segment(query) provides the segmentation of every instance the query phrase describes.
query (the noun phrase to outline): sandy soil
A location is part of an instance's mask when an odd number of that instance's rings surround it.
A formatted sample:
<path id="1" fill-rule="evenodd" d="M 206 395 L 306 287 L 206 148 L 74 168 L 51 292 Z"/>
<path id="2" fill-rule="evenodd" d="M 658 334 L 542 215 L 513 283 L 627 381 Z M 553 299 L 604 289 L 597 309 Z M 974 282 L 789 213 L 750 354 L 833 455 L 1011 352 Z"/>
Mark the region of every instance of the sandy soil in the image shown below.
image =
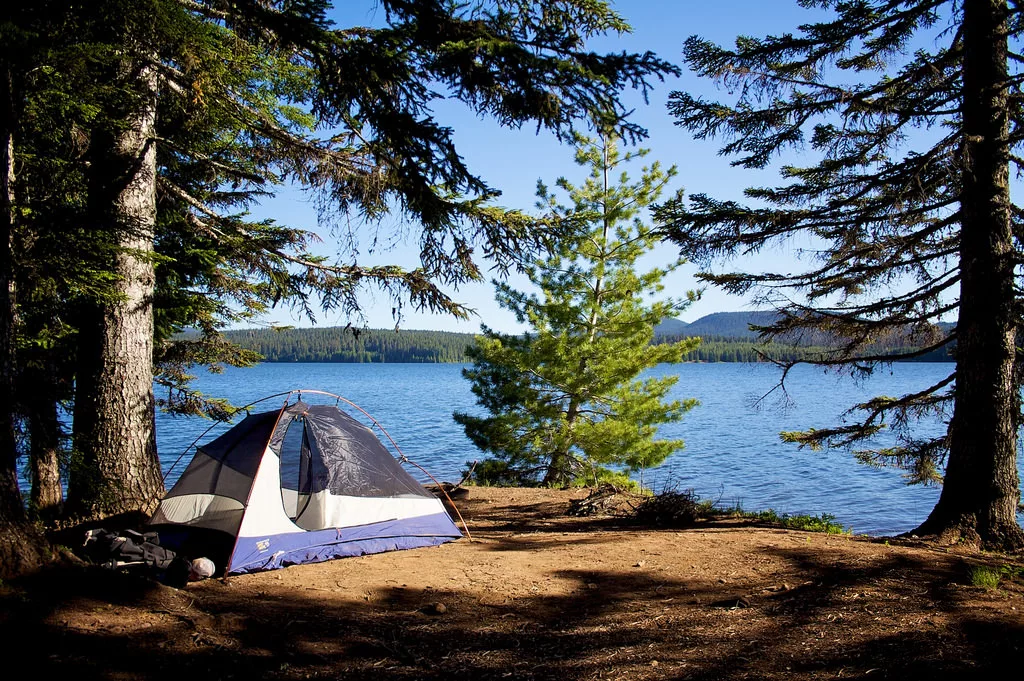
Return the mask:
<path id="1" fill-rule="evenodd" d="M 563 515 L 575 491 L 474 489 L 460 505 L 474 538 L 434 548 L 375 555 L 193 584 L 179 591 L 137 578 L 70 566 L 0 588 L 0 632 L 6 648 L 38 678 L 207 680 L 212 679 L 752 679 L 969 679 L 1018 669 L 1024 648 L 1024 577 L 1007 577 L 996 590 L 969 586 L 968 571 L 978 565 L 1021 570 L 1021 558 L 947 550 L 914 543 L 804 533 L 719 519 L 687 530 L 637 529 L 620 518 L 576 518 Z"/>

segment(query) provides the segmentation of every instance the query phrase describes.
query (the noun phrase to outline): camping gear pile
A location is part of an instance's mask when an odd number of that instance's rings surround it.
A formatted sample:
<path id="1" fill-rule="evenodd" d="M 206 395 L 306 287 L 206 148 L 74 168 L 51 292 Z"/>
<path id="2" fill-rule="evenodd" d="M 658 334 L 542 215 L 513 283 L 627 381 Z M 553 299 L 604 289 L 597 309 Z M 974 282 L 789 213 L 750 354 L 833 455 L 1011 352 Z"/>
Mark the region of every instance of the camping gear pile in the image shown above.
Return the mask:
<path id="1" fill-rule="evenodd" d="M 171 566 L 176 557 L 175 552 L 161 546 L 158 534 L 154 532 L 142 533 L 130 530 L 118 532 L 109 531 L 103 528 L 86 530 L 83 546 L 85 556 L 93 562 L 109 569 L 117 569 L 137 567 L 164 570 Z"/>
<path id="2" fill-rule="evenodd" d="M 194 581 L 213 575 L 212 571 L 201 576 L 193 570 L 193 565 L 184 557 L 161 545 L 159 535 L 155 532 L 140 533 L 132 530 L 110 531 L 103 528 L 87 530 L 80 553 L 86 559 L 107 569 L 137 573 L 155 578 L 171 586 L 180 587 L 189 581 Z"/>

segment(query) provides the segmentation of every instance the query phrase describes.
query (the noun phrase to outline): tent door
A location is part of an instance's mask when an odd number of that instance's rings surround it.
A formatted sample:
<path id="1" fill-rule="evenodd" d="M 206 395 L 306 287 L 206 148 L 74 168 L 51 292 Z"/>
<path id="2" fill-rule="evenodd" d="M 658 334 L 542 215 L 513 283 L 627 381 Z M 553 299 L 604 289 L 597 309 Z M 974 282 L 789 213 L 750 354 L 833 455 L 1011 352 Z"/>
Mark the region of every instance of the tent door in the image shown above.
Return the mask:
<path id="1" fill-rule="evenodd" d="M 280 459 L 282 501 L 287 515 L 292 521 L 296 521 L 307 508 L 312 497 L 313 469 L 312 456 L 305 421 L 301 416 L 290 424 L 281 446 Z"/>

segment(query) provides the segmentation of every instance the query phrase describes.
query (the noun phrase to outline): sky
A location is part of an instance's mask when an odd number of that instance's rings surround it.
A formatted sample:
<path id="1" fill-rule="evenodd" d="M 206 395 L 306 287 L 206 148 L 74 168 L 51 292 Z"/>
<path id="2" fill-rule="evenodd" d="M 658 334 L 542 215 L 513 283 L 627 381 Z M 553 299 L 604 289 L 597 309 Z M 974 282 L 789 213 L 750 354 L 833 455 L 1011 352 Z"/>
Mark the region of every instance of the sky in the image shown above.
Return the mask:
<path id="1" fill-rule="evenodd" d="M 631 35 L 604 37 L 591 43 L 592 48 L 601 52 L 650 51 L 683 68 L 681 53 L 683 41 L 692 34 L 731 46 L 737 35 L 761 36 L 786 32 L 821 15 L 800 8 L 794 0 L 620 0 L 611 4 L 634 27 Z M 502 193 L 498 205 L 533 212 L 538 179 L 551 186 L 559 176 L 581 183 L 588 171 L 573 164 L 573 149 L 528 125 L 520 130 L 505 130 L 493 121 L 479 119 L 459 103 L 443 102 L 436 107 L 436 119 L 454 128 L 456 144 L 471 168 Z M 718 155 L 719 142 L 693 140 L 688 133 L 676 126 L 665 105 L 673 89 L 728 100 L 714 84 L 684 70 L 682 75 L 655 84 L 646 104 L 636 92 L 627 92 L 623 98 L 634 111 L 631 119 L 649 130 L 649 137 L 640 145 L 652 151 L 643 162 L 660 161 L 665 167 L 677 165 L 679 173 L 665 195 L 681 188 L 688 194 L 705 193 L 718 198 L 741 198 L 744 187 L 776 183 L 775 171 L 754 172 L 729 166 L 729 160 Z M 478 314 L 467 321 L 404 309 L 400 328 L 478 332 L 481 323 L 503 332 L 521 331 L 511 313 L 498 307 L 490 281 L 447 291 Z M 364 264 L 396 264 L 411 268 L 417 265 L 416 225 L 404 225 L 396 218 L 385 220 L 381 229 L 405 235 L 393 238 L 389 248 L 366 252 L 370 237 L 367 229 L 360 234 Z M 283 223 L 317 229 L 317 214 L 309 199 L 300 190 L 286 189 L 253 211 L 258 217 L 271 217 Z M 754 309 L 748 300 L 708 288 L 699 300 L 677 316 L 687 322 L 714 312 Z M 384 12 L 371 0 L 339 0 L 340 9 L 333 18 L 339 27 L 381 22 Z M 732 263 L 729 269 L 763 270 L 795 267 L 799 244 L 766 251 L 751 259 Z M 364 319 L 354 321 L 369 328 L 394 328 L 393 303 L 385 293 L 370 294 L 363 296 Z M 687 264 L 667 278 L 665 294 L 678 297 L 696 286 L 695 267 Z M 261 321 L 265 324 L 309 326 L 311 322 L 288 308 L 276 308 Z M 651 264 L 672 260 L 677 254 L 671 244 L 663 244 L 646 261 Z M 336 313 L 323 313 L 315 320 L 318 326 L 346 325 L 350 320 Z M 337 254 L 338 246 L 322 228 L 324 255 Z M 529 282 L 519 275 L 508 280 L 518 289 L 528 289 Z M 629 170 L 632 177 L 640 176 L 639 164 Z"/>

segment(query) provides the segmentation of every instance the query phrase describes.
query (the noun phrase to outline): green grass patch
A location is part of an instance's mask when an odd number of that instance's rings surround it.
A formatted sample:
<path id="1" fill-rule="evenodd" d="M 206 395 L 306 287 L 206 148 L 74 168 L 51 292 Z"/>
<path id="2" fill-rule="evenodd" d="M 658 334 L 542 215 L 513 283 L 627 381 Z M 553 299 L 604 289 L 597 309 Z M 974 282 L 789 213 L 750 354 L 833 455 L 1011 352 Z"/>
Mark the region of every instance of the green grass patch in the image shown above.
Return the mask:
<path id="1" fill-rule="evenodd" d="M 968 571 L 968 577 L 970 585 L 990 590 L 997 588 L 1003 576 L 1001 570 L 985 566 L 973 566 Z"/>
<path id="2" fill-rule="evenodd" d="M 1000 569 L 1001 579 L 1008 581 L 1019 582 L 1024 582 L 1024 567 L 1020 566 L 1004 565 Z"/>
<path id="3" fill-rule="evenodd" d="M 785 514 L 779 514 L 771 508 L 763 511 L 752 512 L 740 511 L 737 515 L 744 518 L 778 525 L 787 529 L 814 532 L 820 532 L 832 535 L 852 534 L 852 528 L 848 528 L 837 522 L 834 515 L 824 513 L 820 515 L 799 514 L 795 515 Z"/>

